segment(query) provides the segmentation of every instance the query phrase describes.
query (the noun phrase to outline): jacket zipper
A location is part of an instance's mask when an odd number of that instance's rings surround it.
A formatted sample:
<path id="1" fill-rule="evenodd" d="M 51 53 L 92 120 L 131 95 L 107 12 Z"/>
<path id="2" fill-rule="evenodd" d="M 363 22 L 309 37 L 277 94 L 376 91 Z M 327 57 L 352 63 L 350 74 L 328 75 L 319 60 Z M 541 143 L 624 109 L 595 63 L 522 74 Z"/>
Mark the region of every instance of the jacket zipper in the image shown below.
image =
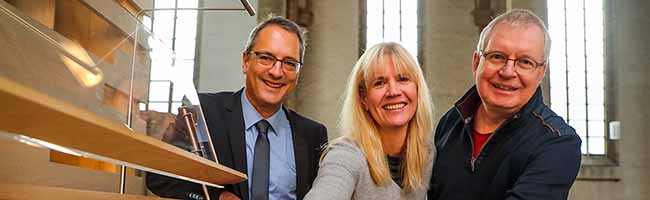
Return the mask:
<path id="1" fill-rule="evenodd" d="M 465 128 L 466 133 L 470 141 L 470 169 L 473 174 L 475 171 L 475 160 L 473 156 L 474 146 L 473 135 L 474 134 L 470 132 L 469 129 Z M 472 132 L 473 130 L 473 124 L 469 127 L 472 128 Z M 470 121 L 470 122 L 474 123 L 471 121 Z M 466 124 L 467 126 L 467 123 Z"/>
<path id="2" fill-rule="evenodd" d="M 471 168 L 471 172 L 474 173 L 475 171 L 475 163 L 476 159 L 480 156 L 484 148 L 488 143 L 494 135 L 496 135 L 499 130 L 505 125 L 507 124 L 514 119 L 515 119 L 519 118 L 517 114 L 515 114 L 515 115 L 507 120 L 492 133 L 485 142 L 479 151 L 475 159 L 473 156 L 474 146 L 473 139 L 472 137 L 473 133 L 471 134 L 470 135 L 471 149 L 471 153 L 472 153 L 470 162 Z M 472 127 L 473 129 L 473 124 Z"/>
<path id="3" fill-rule="evenodd" d="M 475 162 L 478 157 L 479 157 L 485 146 L 496 133 L 496 129 L 495 132 L 492 133 L 485 142 L 479 151 L 475 159 L 472 155 L 471 161 L 471 164 L 472 172 L 475 172 Z M 474 149 L 473 141 L 472 142 L 472 154 Z"/>

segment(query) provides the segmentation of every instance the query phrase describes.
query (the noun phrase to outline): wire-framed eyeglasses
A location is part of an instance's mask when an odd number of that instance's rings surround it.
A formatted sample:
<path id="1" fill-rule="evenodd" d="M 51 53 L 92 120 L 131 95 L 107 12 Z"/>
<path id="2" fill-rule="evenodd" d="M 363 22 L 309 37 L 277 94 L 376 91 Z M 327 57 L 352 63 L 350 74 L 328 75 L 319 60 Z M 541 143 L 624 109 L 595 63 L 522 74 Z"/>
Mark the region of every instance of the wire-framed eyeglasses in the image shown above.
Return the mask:
<path id="1" fill-rule="evenodd" d="M 252 53 L 257 62 L 258 63 L 262 66 L 266 68 L 272 68 L 275 64 L 278 60 L 281 64 L 281 68 L 286 72 L 291 73 L 296 73 L 302 67 L 303 63 L 293 59 L 289 58 L 279 59 L 272 54 L 267 52 L 262 52 L 252 51 L 249 53 Z"/>
<path id="2" fill-rule="evenodd" d="M 508 61 L 513 61 L 515 68 L 517 72 L 528 72 L 532 71 L 545 64 L 545 61 L 540 63 L 529 57 L 522 57 L 514 59 L 510 59 L 509 56 L 497 51 L 489 52 L 485 52 L 481 51 L 479 56 L 483 56 L 489 62 L 495 66 L 501 68 L 506 65 Z"/>

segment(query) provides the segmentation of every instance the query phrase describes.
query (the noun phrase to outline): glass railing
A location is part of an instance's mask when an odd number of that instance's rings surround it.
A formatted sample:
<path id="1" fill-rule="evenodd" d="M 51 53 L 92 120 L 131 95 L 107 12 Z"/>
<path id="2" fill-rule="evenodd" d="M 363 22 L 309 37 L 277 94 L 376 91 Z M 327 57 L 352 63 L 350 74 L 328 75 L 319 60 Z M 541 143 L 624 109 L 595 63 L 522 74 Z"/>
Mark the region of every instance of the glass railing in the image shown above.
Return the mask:
<path id="1" fill-rule="evenodd" d="M 246 175 L 223 166 L 217 165 L 218 161 L 191 76 L 192 72 L 183 67 L 182 56 L 188 52 L 174 51 L 176 44 L 154 34 L 149 28 L 133 18 L 127 25 L 133 25 L 133 30 L 119 32 L 108 38 L 88 38 L 84 41 L 78 42 L 26 16 L 4 2 L 0 1 L 0 43 L 4 48 L 0 53 L 0 95 L 11 97 L 0 102 L 11 108 L 2 113 L 5 117 L 0 119 L 0 138 L 85 158 L 90 158 L 212 186 L 219 187 L 219 183 L 234 183 L 245 180 Z M 177 150 L 161 150 L 223 171 L 230 176 L 227 181 L 219 182 L 220 177 L 204 178 L 190 173 L 180 174 L 155 162 L 169 161 L 164 158 L 149 159 L 143 162 L 137 161 L 138 157 L 146 157 L 150 146 L 154 148 L 177 148 Z M 134 135 L 124 137 L 137 142 L 126 142 L 123 144 L 142 144 L 144 148 L 113 146 L 115 153 L 105 150 L 111 146 L 95 139 L 110 136 L 98 134 L 115 132 L 118 139 L 129 133 Z M 22 110 L 11 106 L 25 104 L 37 109 L 47 108 L 48 116 L 41 116 L 40 112 L 15 114 Z M 162 88 L 169 89 L 167 93 L 151 92 L 153 88 Z M 22 123 L 33 118 L 48 122 Z M 195 9 L 180 9 L 187 14 L 196 13 Z M 155 14 L 152 10 L 141 13 L 150 17 Z M 122 149 L 133 149 L 141 152 L 122 152 Z M 60 130 L 55 122 L 68 129 Z M 78 126 L 85 123 L 93 124 L 88 126 Z M 242 9 L 227 9 L 242 12 Z M 157 143 L 161 141 L 168 144 Z M 52 117 L 50 122 L 47 117 Z"/>

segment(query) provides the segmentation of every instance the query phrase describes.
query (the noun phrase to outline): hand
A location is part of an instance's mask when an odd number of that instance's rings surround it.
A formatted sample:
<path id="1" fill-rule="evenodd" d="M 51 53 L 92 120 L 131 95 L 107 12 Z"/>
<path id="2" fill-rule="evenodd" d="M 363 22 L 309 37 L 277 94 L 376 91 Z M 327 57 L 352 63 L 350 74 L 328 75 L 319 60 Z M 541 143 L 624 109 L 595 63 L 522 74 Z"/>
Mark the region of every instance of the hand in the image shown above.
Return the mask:
<path id="1" fill-rule="evenodd" d="M 219 199 L 220 200 L 240 200 L 240 198 L 232 193 L 228 191 L 224 191 L 220 194 Z"/>

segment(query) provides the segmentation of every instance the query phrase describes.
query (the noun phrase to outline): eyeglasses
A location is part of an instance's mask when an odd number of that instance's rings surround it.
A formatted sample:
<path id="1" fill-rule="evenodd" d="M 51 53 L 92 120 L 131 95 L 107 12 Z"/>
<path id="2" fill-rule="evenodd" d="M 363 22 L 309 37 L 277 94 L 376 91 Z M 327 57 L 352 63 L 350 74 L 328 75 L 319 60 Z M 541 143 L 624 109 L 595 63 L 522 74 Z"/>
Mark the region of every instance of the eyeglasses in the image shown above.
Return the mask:
<path id="1" fill-rule="evenodd" d="M 281 60 L 269 53 L 263 52 L 250 51 L 253 53 L 256 60 L 260 65 L 266 68 L 272 68 L 275 64 L 275 63 L 279 61 L 281 63 L 281 67 L 285 72 L 290 73 L 295 73 L 302 67 L 303 63 L 290 58 L 286 58 Z"/>
<path id="2" fill-rule="evenodd" d="M 500 52 L 491 52 L 485 53 L 481 50 L 480 55 L 486 58 L 486 60 L 495 66 L 501 68 L 508 64 L 506 63 L 511 60 L 514 62 L 515 70 L 519 73 L 528 72 L 532 71 L 545 64 L 545 61 L 540 63 L 537 62 L 531 58 L 527 57 L 523 57 L 514 59 L 509 59 L 508 56 Z"/>

